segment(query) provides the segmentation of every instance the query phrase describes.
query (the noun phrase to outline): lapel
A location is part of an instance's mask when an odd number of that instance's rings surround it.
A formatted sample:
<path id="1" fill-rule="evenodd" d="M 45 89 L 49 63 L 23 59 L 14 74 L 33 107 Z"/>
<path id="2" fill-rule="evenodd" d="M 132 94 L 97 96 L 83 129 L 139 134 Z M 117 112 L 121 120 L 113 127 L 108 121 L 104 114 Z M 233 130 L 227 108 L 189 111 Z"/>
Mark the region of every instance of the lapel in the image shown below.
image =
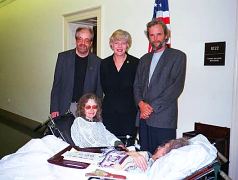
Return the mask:
<path id="1" fill-rule="evenodd" d="M 152 60 L 153 54 L 154 53 L 149 53 L 148 56 L 144 61 L 145 65 L 144 63 L 144 72 L 145 80 L 145 84 L 144 88 L 145 88 L 143 92 L 143 96 L 145 97 L 147 93 L 148 89 L 149 77 L 150 65 Z"/>
<path id="2" fill-rule="evenodd" d="M 151 78 L 150 83 L 148 87 L 149 88 L 150 88 L 152 84 L 156 84 L 158 80 L 156 77 L 158 77 L 158 74 L 161 73 L 161 69 L 163 69 L 163 68 L 166 64 L 167 48 L 166 48 L 162 54 L 159 61 L 156 66 Z"/>
<path id="3" fill-rule="evenodd" d="M 69 83 L 71 87 L 69 87 L 69 89 L 71 92 L 72 95 L 73 93 L 74 79 L 75 65 L 75 61 L 76 49 L 73 50 L 69 52 L 71 53 L 69 53 L 67 62 L 69 63 L 68 66 L 69 66 L 68 69 L 67 73 L 69 77 L 67 80 L 71 82 Z"/>

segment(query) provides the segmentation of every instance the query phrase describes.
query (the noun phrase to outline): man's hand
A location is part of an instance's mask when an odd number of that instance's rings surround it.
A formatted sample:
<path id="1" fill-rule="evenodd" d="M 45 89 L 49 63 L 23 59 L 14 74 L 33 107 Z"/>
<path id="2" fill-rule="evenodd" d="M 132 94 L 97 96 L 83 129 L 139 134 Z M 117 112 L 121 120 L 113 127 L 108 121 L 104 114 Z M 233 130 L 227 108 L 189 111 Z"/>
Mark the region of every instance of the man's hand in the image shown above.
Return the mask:
<path id="1" fill-rule="evenodd" d="M 51 118 L 55 118 L 55 117 L 59 116 L 59 112 L 52 112 L 51 114 Z"/>
<path id="2" fill-rule="evenodd" d="M 147 103 L 143 101 L 140 101 L 138 105 L 140 109 L 140 118 L 143 119 L 148 119 L 150 115 L 153 111 L 153 108 Z"/>
<path id="3" fill-rule="evenodd" d="M 139 153 L 135 151 L 129 151 L 131 152 L 127 152 L 128 155 L 133 158 L 134 161 L 136 165 L 137 166 L 144 171 L 147 169 L 147 162 L 145 157 Z"/>

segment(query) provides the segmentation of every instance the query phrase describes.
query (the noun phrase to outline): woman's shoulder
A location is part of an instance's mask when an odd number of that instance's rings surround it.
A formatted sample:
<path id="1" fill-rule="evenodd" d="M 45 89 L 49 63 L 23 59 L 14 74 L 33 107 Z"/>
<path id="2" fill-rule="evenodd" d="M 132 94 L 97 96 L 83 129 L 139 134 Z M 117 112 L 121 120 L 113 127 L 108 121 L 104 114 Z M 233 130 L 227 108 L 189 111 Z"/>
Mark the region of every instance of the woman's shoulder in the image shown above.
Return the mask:
<path id="1" fill-rule="evenodd" d="M 107 57 L 103 59 L 102 58 L 102 63 L 105 63 L 103 64 L 108 63 L 113 60 L 113 55 L 111 55 Z"/>
<path id="2" fill-rule="evenodd" d="M 101 68 L 105 69 L 110 68 L 113 64 L 113 56 L 112 55 L 106 58 L 101 61 Z"/>
<path id="3" fill-rule="evenodd" d="M 127 58 L 132 61 L 135 62 L 139 63 L 137 62 L 139 62 L 139 58 L 136 57 L 129 54 L 127 54 L 128 57 Z"/>
<path id="4" fill-rule="evenodd" d="M 84 119 L 85 118 L 80 117 L 77 117 L 74 121 L 74 123 L 79 124 L 84 124 L 88 122 Z"/>
<path id="5" fill-rule="evenodd" d="M 81 117 L 76 117 L 74 121 L 85 120 Z"/>
<path id="6" fill-rule="evenodd" d="M 98 126 L 104 126 L 104 124 L 100 121 L 96 121 L 98 122 L 92 122 Z"/>

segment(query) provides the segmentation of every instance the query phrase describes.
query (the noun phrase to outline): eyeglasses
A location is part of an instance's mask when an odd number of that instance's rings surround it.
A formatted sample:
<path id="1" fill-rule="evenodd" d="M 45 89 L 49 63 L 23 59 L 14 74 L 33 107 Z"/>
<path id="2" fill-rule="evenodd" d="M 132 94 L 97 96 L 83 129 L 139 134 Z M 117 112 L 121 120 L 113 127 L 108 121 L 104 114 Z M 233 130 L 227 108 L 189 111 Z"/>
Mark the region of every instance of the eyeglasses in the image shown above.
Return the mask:
<path id="1" fill-rule="evenodd" d="M 90 44 L 92 40 L 88 39 L 89 38 L 84 39 L 80 37 L 76 37 L 76 41 L 82 43 L 86 44 Z"/>
<path id="2" fill-rule="evenodd" d="M 91 105 L 93 106 L 89 105 L 87 105 L 86 104 L 85 109 L 89 110 L 90 109 L 97 109 L 98 107 L 98 105 Z"/>

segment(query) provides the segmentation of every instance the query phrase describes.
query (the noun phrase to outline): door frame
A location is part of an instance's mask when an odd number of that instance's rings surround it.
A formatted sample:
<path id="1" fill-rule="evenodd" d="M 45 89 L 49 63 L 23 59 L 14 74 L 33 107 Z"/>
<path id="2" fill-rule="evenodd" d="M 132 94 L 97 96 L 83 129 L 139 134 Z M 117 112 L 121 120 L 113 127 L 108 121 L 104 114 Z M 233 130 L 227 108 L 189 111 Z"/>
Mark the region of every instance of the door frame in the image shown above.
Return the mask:
<path id="1" fill-rule="evenodd" d="M 97 21 L 96 25 L 97 27 L 96 38 L 97 36 L 96 45 L 97 50 L 96 51 L 98 56 L 100 57 L 101 55 L 101 8 L 100 6 L 92 8 L 83 10 L 76 12 L 71 13 L 63 15 L 64 19 L 64 30 L 63 37 L 64 35 L 63 42 L 63 47 L 64 51 L 69 49 L 70 38 L 74 37 L 74 33 L 73 35 L 72 32 L 70 28 L 70 24 L 75 23 L 80 25 L 80 21 L 84 21 L 88 19 L 94 18 L 96 17 Z"/>

